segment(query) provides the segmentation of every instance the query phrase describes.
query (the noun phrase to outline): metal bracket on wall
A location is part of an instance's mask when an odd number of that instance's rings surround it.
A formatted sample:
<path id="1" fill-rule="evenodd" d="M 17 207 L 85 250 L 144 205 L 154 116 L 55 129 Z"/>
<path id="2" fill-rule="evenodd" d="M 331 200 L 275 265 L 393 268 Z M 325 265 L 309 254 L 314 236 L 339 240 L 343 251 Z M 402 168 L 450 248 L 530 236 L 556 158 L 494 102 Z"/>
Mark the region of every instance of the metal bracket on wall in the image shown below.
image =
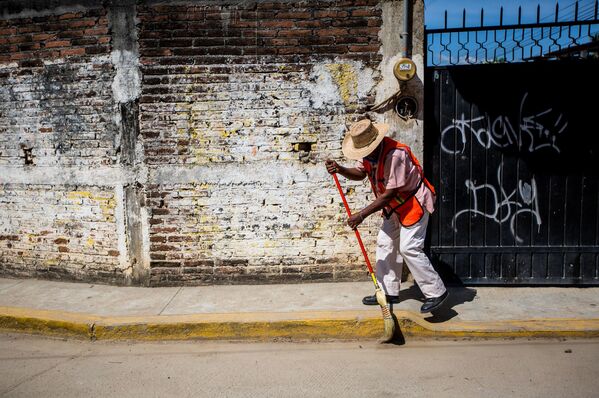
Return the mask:
<path id="1" fill-rule="evenodd" d="M 403 96 L 398 98 L 395 104 L 395 111 L 399 117 L 406 121 L 411 119 L 417 114 L 418 110 L 418 102 L 415 97 L 409 96 Z"/>

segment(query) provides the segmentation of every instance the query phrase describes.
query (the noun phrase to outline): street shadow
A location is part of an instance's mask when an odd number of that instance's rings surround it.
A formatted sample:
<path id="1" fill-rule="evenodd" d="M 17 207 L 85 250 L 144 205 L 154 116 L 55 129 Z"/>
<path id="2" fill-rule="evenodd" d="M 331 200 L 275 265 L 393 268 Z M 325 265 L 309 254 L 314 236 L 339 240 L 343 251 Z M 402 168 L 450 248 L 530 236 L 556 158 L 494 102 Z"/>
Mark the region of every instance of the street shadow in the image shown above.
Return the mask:
<path id="1" fill-rule="evenodd" d="M 477 293 L 476 289 L 469 288 L 462 285 L 451 285 L 446 287 L 450 293 L 440 309 L 431 312 L 431 315 L 424 318 L 427 322 L 436 323 L 441 323 L 449 320 L 458 315 L 458 312 L 453 308 L 459 305 L 467 302 L 471 302 L 475 298 Z M 426 300 L 424 296 L 416 283 L 415 282 L 412 286 L 399 292 L 399 302 L 412 299 L 422 303 Z M 393 304 L 391 304 L 391 308 L 393 311 Z"/>
<path id="2" fill-rule="evenodd" d="M 389 341 L 379 340 L 379 344 L 386 345 L 392 345 L 401 346 L 406 344 L 406 341 L 402 331 L 398 320 L 394 313 L 391 313 L 394 323 L 394 334 L 391 340 Z"/>
<path id="3" fill-rule="evenodd" d="M 477 293 L 476 289 L 469 288 L 462 286 L 449 286 L 448 288 L 449 294 L 446 300 L 440 309 L 431 312 L 431 315 L 423 319 L 431 323 L 440 323 L 445 322 L 458 315 L 458 312 L 453 308 L 459 305 L 473 301 Z"/>
<path id="4" fill-rule="evenodd" d="M 390 344 L 400 346 L 405 345 L 406 341 L 404 336 L 401 330 L 397 317 L 392 312 L 393 321 L 394 319 L 395 328 L 395 332 L 393 338 L 388 344 Z"/>

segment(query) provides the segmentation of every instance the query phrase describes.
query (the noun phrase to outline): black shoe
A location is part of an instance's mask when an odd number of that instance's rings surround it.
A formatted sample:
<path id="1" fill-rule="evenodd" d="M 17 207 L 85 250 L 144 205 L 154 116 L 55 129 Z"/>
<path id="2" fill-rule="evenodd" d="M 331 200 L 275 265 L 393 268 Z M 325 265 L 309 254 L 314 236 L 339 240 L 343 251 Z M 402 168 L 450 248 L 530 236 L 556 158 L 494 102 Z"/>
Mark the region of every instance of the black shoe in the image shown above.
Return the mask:
<path id="1" fill-rule="evenodd" d="M 426 299 L 424 303 L 421 308 L 421 313 L 427 313 L 435 310 L 441 307 L 441 306 L 448 296 L 448 292 L 446 289 L 446 292 L 442 295 L 438 297 Z"/>
<path id="2" fill-rule="evenodd" d="M 364 305 L 378 305 L 378 302 L 376 298 L 376 295 L 373 295 L 369 296 L 365 296 L 362 301 Z M 387 302 L 390 304 L 393 303 L 399 303 L 399 296 L 396 296 L 386 295 Z"/>

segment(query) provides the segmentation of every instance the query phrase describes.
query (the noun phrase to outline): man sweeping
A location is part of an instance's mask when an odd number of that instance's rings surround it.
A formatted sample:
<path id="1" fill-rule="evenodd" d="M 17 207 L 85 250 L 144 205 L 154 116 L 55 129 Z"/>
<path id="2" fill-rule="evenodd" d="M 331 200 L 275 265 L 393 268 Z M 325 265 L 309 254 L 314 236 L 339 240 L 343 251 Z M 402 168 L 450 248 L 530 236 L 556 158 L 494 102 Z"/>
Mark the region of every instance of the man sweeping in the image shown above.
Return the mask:
<path id="1" fill-rule="evenodd" d="M 434 210 L 435 193 L 434 188 L 424 176 L 422 168 L 408 146 L 385 136 L 390 126 L 383 124 L 375 124 L 366 119 L 353 124 L 346 135 L 342 145 L 343 154 L 349 159 L 357 161 L 354 167 L 343 167 L 331 159 L 326 160 L 327 171 L 332 174 L 337 173 L 351 180 L 361 180 L 368 177 L 376 198 L 372 203 L 349 217 L 347 223 L 354 230 L 369 216 L 382 210 L 383 222 L 377 238 L 376 259 L 376 279 L 385 292 L 389 303 L 398 303 L 403 261 L 405 262 L 426 299 L 421 308 L 422 314 L 437 310 L 448 296 L 446 287 L 423 250 L 429 216 Z M 376 297 L 372 295 L 363 298 L 364 305 L 378 305 Z"/>

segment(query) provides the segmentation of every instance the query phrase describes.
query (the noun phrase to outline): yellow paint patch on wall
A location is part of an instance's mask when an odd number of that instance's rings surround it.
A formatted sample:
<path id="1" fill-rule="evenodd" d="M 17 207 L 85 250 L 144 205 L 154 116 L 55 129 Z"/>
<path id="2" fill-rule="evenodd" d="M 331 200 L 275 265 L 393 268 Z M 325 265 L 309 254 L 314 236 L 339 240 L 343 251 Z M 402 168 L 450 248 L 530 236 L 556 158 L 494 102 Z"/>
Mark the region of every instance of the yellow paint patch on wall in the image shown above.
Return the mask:
<path id="1" fill-rule="evenodd" d="M 343 102 L 347 107 L 357 98 L 358 82 L 356 72 L 351 64 L 343 63 L 336 63 L 334 64 L 326 64 L 327 69 L 333 78 L 339 89 L 340 95 Z"/>
<path id="2" fill-rule="evenodd" d="M 104 196 L 100 194 L 96 194 L 89 191 L 72 191 L 67 194 L 67 199 L 74 201 L 77 201 L 81 199 L 87 199 L 91 201 L 96 202 L 100 208 L 105 220 L 106 221 L 114 222 L 114 210 L 116 206 L 116 203 L 113 197 L 109 196 Z"/>

